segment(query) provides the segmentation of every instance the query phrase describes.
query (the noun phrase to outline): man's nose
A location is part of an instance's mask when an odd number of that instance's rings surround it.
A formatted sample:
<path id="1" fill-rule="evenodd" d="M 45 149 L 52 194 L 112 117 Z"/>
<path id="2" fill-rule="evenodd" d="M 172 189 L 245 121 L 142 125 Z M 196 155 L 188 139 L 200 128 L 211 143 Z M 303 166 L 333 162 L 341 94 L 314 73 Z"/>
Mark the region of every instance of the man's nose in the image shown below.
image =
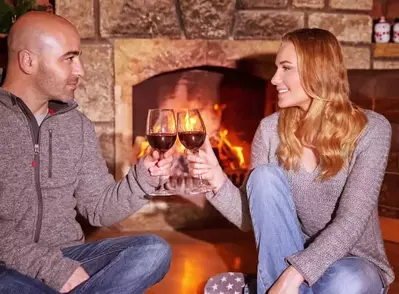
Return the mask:
<path id="1" fill-rule="evenodd" d="M 75 75 L 80 77 L 84 77 L 85 72 L 84 69 L 83 65 L 80 59 L 80 57 L 75 67 L 74 72 Z"/>

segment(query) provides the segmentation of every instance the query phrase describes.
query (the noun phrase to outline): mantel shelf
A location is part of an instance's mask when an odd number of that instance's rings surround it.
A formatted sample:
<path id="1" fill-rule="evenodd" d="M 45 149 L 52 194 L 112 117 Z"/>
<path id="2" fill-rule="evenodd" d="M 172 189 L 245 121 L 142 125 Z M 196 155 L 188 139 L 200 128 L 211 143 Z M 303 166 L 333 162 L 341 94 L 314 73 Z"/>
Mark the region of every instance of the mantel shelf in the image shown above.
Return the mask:
<path id="1" fill-rule="evenodd" d="M 399 43 L 380 43 L 378 44 L 374 44 L 373 49 L 373 56 L 378 58 L 379 57 L 399 57 Z"/>

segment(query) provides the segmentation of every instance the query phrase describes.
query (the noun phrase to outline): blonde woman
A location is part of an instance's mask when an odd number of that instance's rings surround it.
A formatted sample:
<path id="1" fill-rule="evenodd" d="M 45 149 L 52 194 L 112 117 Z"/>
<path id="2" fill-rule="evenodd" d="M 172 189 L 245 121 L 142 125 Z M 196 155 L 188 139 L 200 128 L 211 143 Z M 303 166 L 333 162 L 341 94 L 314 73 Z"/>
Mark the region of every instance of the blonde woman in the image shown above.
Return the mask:
<path id="1" fill-rule="evenodd" d="M 271 81 L 278 91 L 278 104 L 280 111 L 262 119 L 252 143 L 251 172 L 245 185 L 239 190 L 229 181 L 219 165 L 208 141 L 199 155 L 189 155 L 191 173 L 209 181 L 214 188 L 207 196 L 211 203 L 232 222 L 244 230 L 253 227 L 258 250 L 257 293 L 270 293 L 375 294 L 383 293 L 394 278 L 393 270 L 388 263 L 379 227 L 377 204 L 391 142 L 391 130 L 389 122 L 382 116 L 369 110 L 363 110 L 350 102 L 348 78 L 339 42 L 330 32 L 320 29 L 301 29 L 285 34 L 276 58 L 276 72 Z M 228 289 L 224 289 L 222 282 L 218 290 L 228 294 Z"/>

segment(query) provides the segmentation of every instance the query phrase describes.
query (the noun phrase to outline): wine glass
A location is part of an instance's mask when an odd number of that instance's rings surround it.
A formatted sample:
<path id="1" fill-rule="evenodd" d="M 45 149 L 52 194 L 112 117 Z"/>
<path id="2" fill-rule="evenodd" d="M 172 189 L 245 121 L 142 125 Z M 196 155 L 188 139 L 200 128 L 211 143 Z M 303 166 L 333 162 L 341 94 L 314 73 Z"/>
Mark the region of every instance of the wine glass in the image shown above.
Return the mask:
<path id="1" fill-rule="evenodd" d="M 200 148 L 203 144 L 205 140 L 206 136 L 206 131 L 204 123 L 202 118 L 198 109 L 187 110 L 178 112 L 177 117 L 178 136 L 180 141 L 184 147 L 190 150 L 194 153 L 198 153 Z M 211 190 L 209 186 L 203 183 L 201 176 L 199 178 L 199 185 L 190 192 L 191 194 L 195 194 L 207 192 Z"/>
<path id="2" fill-rule="evenodd" d="M 177 134 L 176 127 L 175 114 L 172 109 L 149 109 L 147 117 L 146 134 L 149 145 L 160 153 L 160 160 L 164 158 L 164 153 L 170 149 L 174 144 L 176 140 Z M 159 186 L 156 191 L 149 194 L 151 196 L 163 196 L 174 195 L 174 191 L 169 190 L 165 189 L 164 185 L 166 181 L 165 177 L 160 177 L 160 181 Z"/>

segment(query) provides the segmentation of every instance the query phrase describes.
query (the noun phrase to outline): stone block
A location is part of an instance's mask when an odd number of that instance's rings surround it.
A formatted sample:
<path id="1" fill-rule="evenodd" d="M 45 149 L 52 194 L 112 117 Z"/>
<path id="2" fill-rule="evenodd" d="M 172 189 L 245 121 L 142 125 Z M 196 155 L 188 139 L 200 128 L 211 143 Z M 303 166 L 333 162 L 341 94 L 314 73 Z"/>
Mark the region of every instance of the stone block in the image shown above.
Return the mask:
<path id="1" fill-rule="evenodd" d="M 94 14 L 93 1 L 95 0 L 87 0 L 83 1 L 77 0 L 64 0 L 62 1 L 56 1 L 56 14 L 64 17 L 74 24 L 77 28 L 82 39 L 83 38 L 91 38 L 95 37 L 95 18 Z"/>
<path id="2" fill-rule="evenodd" d="M 207 0 L 203 1 L 191 0 L 180 0 L 180 9 L 181 9 L 186 37 L 190 39 L 217 39 L 226 38 L 229 34 L 230 29 L 234 14 L 235 6 L 235 0 L 223 0 L 217 1 Z"/>
<path id="3" fill-rule="evenodd" d="M 85 75 L 78 87 L 75 93 L 77 101 L 79 105 L 79 109 L 91 119 L 96 122 L 114 122 L 114 106 L 113 89 L 114 75 L 112 45 L 104 43 L 106 44 L 82 44 L 82 61 L 85 68 Z"/>
<path id="4" fill-rule="evenodd" d="M 322 13 L 311 13 L 309 16 L 309 27 L 315 27 L 324 29 L 328 30 L 332 33 L 341 41 L 357 43 L 371 43 L 372 37 L 372 20 L 369 15 L 355 14 L 344 14 Z"/>
<path id="5" fill-rule="evenodd" d="M 304 27 L 304 12 L 298 12 L 274 11 L 273 10 L 263 11 L 256 10 L 254 11 L 239 11 L 236 15 L 236 20 L 234 30 L 234 37 L 237 39 L 263 39 L 280 40 L 284 34 L 293 30 Z"/>
<path id="6" fill-rule="evenodd" d="M 373 65 L 373 69 L 399 69 L 399 61 L 389 60 L 374 60 Z"/>
<path id="7" fill-rule="evenodd" d="M 195 229 L 220 228 L 233 227 L 205 198 L 203 194 L 199 195 L 193 195 L 188 197 L 182 196 L 172 196 L 161 199 L 153 199 L 136 213 L 117 224 L 112 226 L 112 229 L 121 232 L 147 231 L 166 230 Z"/>
<path id="8" fill-rule="evenodd" d="M 238 68 L 241 62 L 250 59 L 254 60 L 254 65 L 258 64 L 262 71 L 269 70 L 266 68 L 261 69 L 263 64 L 267 63 L 271 64 L 272 69 L 274 73 L 274 62 L 276 54 L 280 46 L 281 41 L 270 41 L 248 40 L 243 41 L 237 40 L 222 40 L 218 41 L 208 41 L 207 63 L 213 65 L 234 68 Z M 266 79 L 270 79 L 271 75 L 267 76 L 263 74 L 258 75 Z"/>
<path id="9" fill-rule="evenodd" d="M 292 5 L 296 8 L 312 8 L 317 9 L 326 7 L 325 6 L 325 0 L 293 0 L 293 1 Z"/>
<path id="10" fill-rule="evenodd" d="M 115 80 L 118 86 L 129 88 L 157 74 L 178 69 L 194 67 L 206 64 L 206 41 L 202 40 L 173 40 L 159 39 L 155 40 L 143 39 L 121 39 L 115 41 L 114 47 L 115 53 L 115 71 L 116 75 Z M 131 101 L 131 95 L 127 98 Z"/>
<path id="11" fill-rule="evenodd" d="M 364 47 L 346 46 L 342 46 L 342 50 L 345 62 L 347 69 L 369 69 L 370 67 L 370 48 Z"/>
<path id="12" fill-rule="evenodd" d="M 288 0 L 242 0 L 241 3 L 241 7 L 244 8 L 284 8 L 287 6 L 288 2 Z"/>
<path id="13" fill-rule="evenodd" d="M 365 10 L 369 11 L 373 9 L 373 0 L 330 0 L 330 7 L 336 9 L 342 9 Z"/>
<path id="14" fill-rule="evenodd" d="M 106 162 L 109 171 L 113 176 L 115 173 L 115 146 L 114 127 L 114 123 L 96 123 L 95 128 L 97 136 L 103 156 Z"/>
<path id="15" fill-rule="evenodd" d="M 100 0 L 100 33 L 102 37 L 130 36 L 141 37 L 157 37 L 164 36 L 178 38 L 182 35 L 176 10 L 176 1 L 170 0 L 157 0 L 145 1 L 133 0 L 129 1 L 121 0 L 116 0 L 112 1 L 106 0 Z"/>

